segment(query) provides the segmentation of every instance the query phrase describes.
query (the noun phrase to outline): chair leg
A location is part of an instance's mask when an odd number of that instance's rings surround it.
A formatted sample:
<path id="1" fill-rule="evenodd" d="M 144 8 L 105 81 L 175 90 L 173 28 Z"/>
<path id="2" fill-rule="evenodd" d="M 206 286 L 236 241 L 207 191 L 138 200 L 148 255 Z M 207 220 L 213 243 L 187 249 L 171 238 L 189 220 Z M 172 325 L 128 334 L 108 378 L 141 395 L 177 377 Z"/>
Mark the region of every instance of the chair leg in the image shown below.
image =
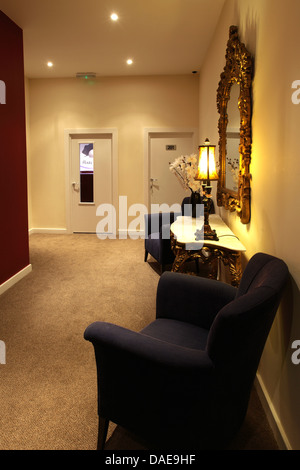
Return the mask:
<path id="1" fill-rule="evenodd" d="M 109 419 L 99 416 L 98 427 L 98 435 L 97 450 L 103 450 L 105 445 L 108 429 L 109 423 Z"/>
<path id="2" fill-rule="evenodd" d="M 146 249 L 145 251 L 145 255 L 144 260 L 146 263 L 148 255 L 148 251 Z"/>

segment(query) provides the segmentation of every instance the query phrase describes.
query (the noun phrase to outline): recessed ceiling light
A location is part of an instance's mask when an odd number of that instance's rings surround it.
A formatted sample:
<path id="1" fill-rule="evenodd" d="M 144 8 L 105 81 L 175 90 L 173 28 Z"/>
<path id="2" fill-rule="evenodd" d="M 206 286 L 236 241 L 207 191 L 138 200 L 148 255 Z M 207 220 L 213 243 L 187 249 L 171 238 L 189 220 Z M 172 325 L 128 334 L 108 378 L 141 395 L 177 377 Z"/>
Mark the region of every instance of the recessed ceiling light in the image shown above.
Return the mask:
<path id="1" fill-rule="evenodd" d="M 127 62 L 128 66 L 129 65 L 133 64 L 133 60 L 132 59 L 128 59 Z"/>
<path id="2" fill-rule="evenodd" d="M 111 16 L 110 16 L 113 21 L 117 21 L 118 19 L 118 15 L 116 13 L 112 13 Z"/>
<path id="3" fill-rule="evenodd" d="M 48 61 L 47 64 L 47 66 L 51 68 L 52 66 L 53 68 L 53 63 L 50 61 Z"/>

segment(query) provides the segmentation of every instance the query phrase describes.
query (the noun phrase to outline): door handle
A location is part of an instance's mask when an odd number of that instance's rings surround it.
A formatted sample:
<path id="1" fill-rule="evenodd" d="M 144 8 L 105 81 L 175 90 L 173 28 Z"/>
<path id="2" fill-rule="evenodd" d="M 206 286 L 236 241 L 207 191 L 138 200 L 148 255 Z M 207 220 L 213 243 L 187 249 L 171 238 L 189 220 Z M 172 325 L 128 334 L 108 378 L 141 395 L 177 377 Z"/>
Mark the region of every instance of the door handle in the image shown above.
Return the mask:
<path id="1" fill-rule="evenodd" d="M 72 182 L 72 186 L 75 191 L 79 191 L 79 183 L 75 182 Z"/>
<path id="2" fill-rule="evenodd" d="M 155 182 L 159 180 L 156 178 L 150 178 L 150 188 L 152 191 L 154 183 Z"/>

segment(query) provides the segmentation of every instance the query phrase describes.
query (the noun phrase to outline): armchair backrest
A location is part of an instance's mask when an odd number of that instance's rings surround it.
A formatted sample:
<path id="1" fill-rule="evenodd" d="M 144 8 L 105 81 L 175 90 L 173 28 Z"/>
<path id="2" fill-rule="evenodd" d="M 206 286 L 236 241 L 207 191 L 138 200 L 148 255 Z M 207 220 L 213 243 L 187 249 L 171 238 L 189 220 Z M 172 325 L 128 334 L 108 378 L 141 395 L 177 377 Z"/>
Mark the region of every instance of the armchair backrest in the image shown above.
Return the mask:
<path id="1" fill-rule="evenodd" d="M 263 349 L 278 308 L 284 287 L 288 277 L 288 268 L 282 260 L 263 253 L 257 253 L 249 261 L 243 274 L 235 299 L 220 310 L 215 319 L 210 330 L 207 345 L 207 352 L 217 367 L 222 367 L 240 375 L 240 379 L 249 384 L 254 379 Z"/>

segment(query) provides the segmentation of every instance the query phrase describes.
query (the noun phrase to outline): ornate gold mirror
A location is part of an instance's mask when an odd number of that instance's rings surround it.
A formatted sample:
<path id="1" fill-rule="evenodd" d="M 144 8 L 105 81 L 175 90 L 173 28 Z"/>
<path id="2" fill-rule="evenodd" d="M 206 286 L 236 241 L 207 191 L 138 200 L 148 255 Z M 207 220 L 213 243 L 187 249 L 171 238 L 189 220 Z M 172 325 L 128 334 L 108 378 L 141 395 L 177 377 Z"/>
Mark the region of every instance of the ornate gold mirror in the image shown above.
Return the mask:
<path id="1" fill-rule="evenodd" d="M 250 183 L 251 177 L 250 172 L 251 150 L 251 93 L 253 69 L 253 59 L 244 44 L 239 41 L 237 26 L 231 26 L 226 51 L 226 63 L 220 78 L 217 94 L 217 107 L 220 115 L 218 124 L 219 136 L 219 177 L 217 191 L 217 204 L 231 211 L 236 211 L 240 218 L 242 223 L 247 224 L 250 220 Z"/>

